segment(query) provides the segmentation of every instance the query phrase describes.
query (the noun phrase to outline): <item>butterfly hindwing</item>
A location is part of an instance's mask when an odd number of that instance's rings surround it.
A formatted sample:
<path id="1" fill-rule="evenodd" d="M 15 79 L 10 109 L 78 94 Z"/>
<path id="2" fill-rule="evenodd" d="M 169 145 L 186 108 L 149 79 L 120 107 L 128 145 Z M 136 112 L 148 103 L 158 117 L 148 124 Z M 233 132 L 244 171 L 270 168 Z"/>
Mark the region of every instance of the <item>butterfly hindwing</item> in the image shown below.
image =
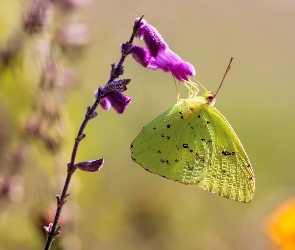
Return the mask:
<path id="1" fill-rule="evenodd" d="M 216 131 L 215 142 L 216 154 L 212 158 L 212 162 L 207 175 L 205 177 L 198 185 L 202 188 L 225 197 L 243 202 L 249 202 L 253 198 L 255 187 L 254 173 L 247 155 L 240 141 L 231 126 L 218 110 L 212 106 L 208 106 L 206 111 L 214 124 L 215 131 Z"/>

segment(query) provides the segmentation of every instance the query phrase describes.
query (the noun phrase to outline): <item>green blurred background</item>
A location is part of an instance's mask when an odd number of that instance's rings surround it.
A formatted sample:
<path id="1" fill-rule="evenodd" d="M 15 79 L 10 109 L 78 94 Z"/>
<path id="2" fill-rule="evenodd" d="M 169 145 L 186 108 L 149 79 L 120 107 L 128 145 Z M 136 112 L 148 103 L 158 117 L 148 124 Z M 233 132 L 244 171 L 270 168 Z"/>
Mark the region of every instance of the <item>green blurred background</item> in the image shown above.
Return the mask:
<path id="1" fill-rule="evenodd" d="M 93 92 L 99 86 L 103 86 L 109 78 L 110 64 L 119 61 L 121 44 L 129 39 L 135 18 L 144 14 L 147 21 L 158 29 L 172 50 L 195 66 L 197 73 L 196 78 L 209 90 L 216 91 L 230 59 L 234 58 L 231 70 L 217 98 L 216 108 L 227 118 L 242 142 L 252 163 L 256 179 L 256 191 L 253 201 L 246 205 L 217 196 L 193 186 L 182 185 L 145 171 L 130 158 L 130 144 L 144 125 L 176 103 L 176 91 L 171 75 L 143 68 L 130 57 L 126 60 L 124 77 L 132 79 L 125 94 L 133 98 L 123 115 L 116 114 L 114 110 L 106 111 L 98 109 L 98 117 L 89 123 L 85 132 L 87 136 L 80 146 L 77 161 L 101 158 L 105 159 L 104 167 L 97 173 L 76 172 L 70 187 L 70 200 L 63 211 L 75 225 L 68 231 L 63 231 L 61 238 L 68 234 L 73 237 L 68 239 L 70 247 L 63 249 L 188 249 L 277 249 L 265 234 L 265 220 L 283 201 L 295 195 L 295 166 L 293 161 L 295 134 L 294 99 L 295 85 L 295 2 L 290 0 L 276 1 L 193 0 L 181 1 L 114 1 L 96 1 L 79 12 L 79 19 L 88 22 L 91 33 L 91 44 L 72 67 L 80 83 L 66 93 L 67 101 L 64 113 L 65 125 L 63 132 L 65 140 L 62 150 L 59 171 L 50 171 L 56 164 L 37 143 L 30 157 L 29 162 L 21 173 L 23 192 L 22 198 L 10 203 L 1 211 L 0 224 L 0 249 L 42 249 L 45 241 L 34 221 L 34 215 L 42 211 L 44 204 L 54 204 L 54 195 L 61 192 L 61 183 L 66 175 L 66 165 L 69 160 L 74 139 L 85 113 L 85 109 L 94 102 Z M 10 140 L 16 140 L 23 120 L 28 113 L 37 80 L 36 67 L 29 54 L 22 68 L 13 69 L 1 76 L 0 89 L 1 116 L 4 117 Z M 0 34 L 2 46 L 19 24 L 24 10 L 21 1 L 2 0 L 0 4 Z M 58 172 L 59 185 L 54 185 L 49 180 L 55 180 Z M 182 88 L 182 96 L 186 97 L 186 90 Z M 144 45 L 137 38 L 134 43 Z"/>

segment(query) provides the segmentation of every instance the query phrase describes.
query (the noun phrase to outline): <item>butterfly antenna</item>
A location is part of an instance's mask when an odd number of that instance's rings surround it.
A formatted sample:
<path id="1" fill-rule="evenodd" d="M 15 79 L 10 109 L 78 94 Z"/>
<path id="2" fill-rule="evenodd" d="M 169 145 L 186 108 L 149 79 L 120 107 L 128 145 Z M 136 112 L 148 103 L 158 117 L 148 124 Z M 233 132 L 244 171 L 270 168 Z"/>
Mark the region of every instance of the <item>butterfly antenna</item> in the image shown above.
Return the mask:
<path id="1" fill-rule="evenodd" d="M 227 68 L 220 84 L 214 96 L 215 98 L 220 89 L 223 83 L 225 78 L 229 71 L 231 67 L 231 65 L 233 58 L 231 58 Z"/>

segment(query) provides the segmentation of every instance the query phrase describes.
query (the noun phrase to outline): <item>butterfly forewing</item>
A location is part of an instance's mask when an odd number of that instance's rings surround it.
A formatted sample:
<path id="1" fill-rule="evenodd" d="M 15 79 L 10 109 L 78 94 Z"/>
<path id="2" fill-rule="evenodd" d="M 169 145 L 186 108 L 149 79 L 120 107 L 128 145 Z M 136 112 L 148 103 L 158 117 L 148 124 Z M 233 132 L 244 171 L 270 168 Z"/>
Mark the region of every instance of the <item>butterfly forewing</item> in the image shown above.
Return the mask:
<path id="1" fill-rule="evenodd" d="M 210 152 L 212 151 L 212 145 L 206 145 L 200 138 L 201 134 L 205 135 L 209 133 L 205 126 L 199 126 L 200 134 L 195 133 L 196 121 L 193 117 L 197 109 L 189 109 L 185 100 L 182 100 L 145 126 L 132 144 L 132 158 L 143 167 L 150 172 L 156 173 L 164 177 L 186 184 L 197 184 L 205 175 L 207 170 L 205 165 L 208 165 Z M 196 151 L 196 144 L 198 148 Z"/>

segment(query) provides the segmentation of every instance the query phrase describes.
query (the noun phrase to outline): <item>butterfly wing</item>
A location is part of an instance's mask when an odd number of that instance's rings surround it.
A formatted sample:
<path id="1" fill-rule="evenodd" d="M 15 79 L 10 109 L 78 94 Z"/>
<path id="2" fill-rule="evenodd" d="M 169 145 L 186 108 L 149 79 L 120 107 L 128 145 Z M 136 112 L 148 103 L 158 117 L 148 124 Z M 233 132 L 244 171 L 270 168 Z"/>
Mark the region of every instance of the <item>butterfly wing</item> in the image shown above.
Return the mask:
<path id="1" fill-rule="evenodd" d="M 219 111 L 214 107 L 209 105 L 205 110 L 204 108 L 203 117 L 209 122 L 207 127 L 211 127 L 210 131 L 214 131 L 213 135 L 210 139 L 214 142 L 214 153 L 211 157 L 211 162 L 206 175 L 197 185 L 202 188 L 209 191 L 231 199 L 243 202 L 249 202 L 252 200 L 255 190 L 255 184 L 254 173 L 249 159 L 240 141 L 231 126 Z"/>
<path id="2" fill-rule="evenodd" d="M 133 160 L 149 171 L 170 179 L 186 184 L 191 184 L 196 185 L 206 190 L 237 201 L 248 202 L 252 199 L 254 192 L 254 176 L 252 168 L 248 158 L 240 142 L 232 128 L 226 120 L 215 108 L 211 106 L 201 97 L 195 97 L 197 98 L 182 100 L 145 126 L 133 142 L 131 146 Z"/>
<path id="3" fill-rule="evenodd" d="M 202 138 L 211 136 L 206 124 L 201 124 L 202 120 L 196 121 L 195 116 L 199 109 L 203 109 L 201 104 L 197 102 L 197 106 L 191 108 L 186 100 L 182 100 L 153 120 L 143 128 L 139 135 L 136 137 L 131 146 L 132 156 L 133 160 L 149 171 L 170 179 L 186 184 L 197 184 L 203 179 L 207 172 L 207 167 L 209 166 L 210 158 L 214 149 L 212 144 L 203 143 Z M 196 134 L 196 122 L 200 123 Z"/>

